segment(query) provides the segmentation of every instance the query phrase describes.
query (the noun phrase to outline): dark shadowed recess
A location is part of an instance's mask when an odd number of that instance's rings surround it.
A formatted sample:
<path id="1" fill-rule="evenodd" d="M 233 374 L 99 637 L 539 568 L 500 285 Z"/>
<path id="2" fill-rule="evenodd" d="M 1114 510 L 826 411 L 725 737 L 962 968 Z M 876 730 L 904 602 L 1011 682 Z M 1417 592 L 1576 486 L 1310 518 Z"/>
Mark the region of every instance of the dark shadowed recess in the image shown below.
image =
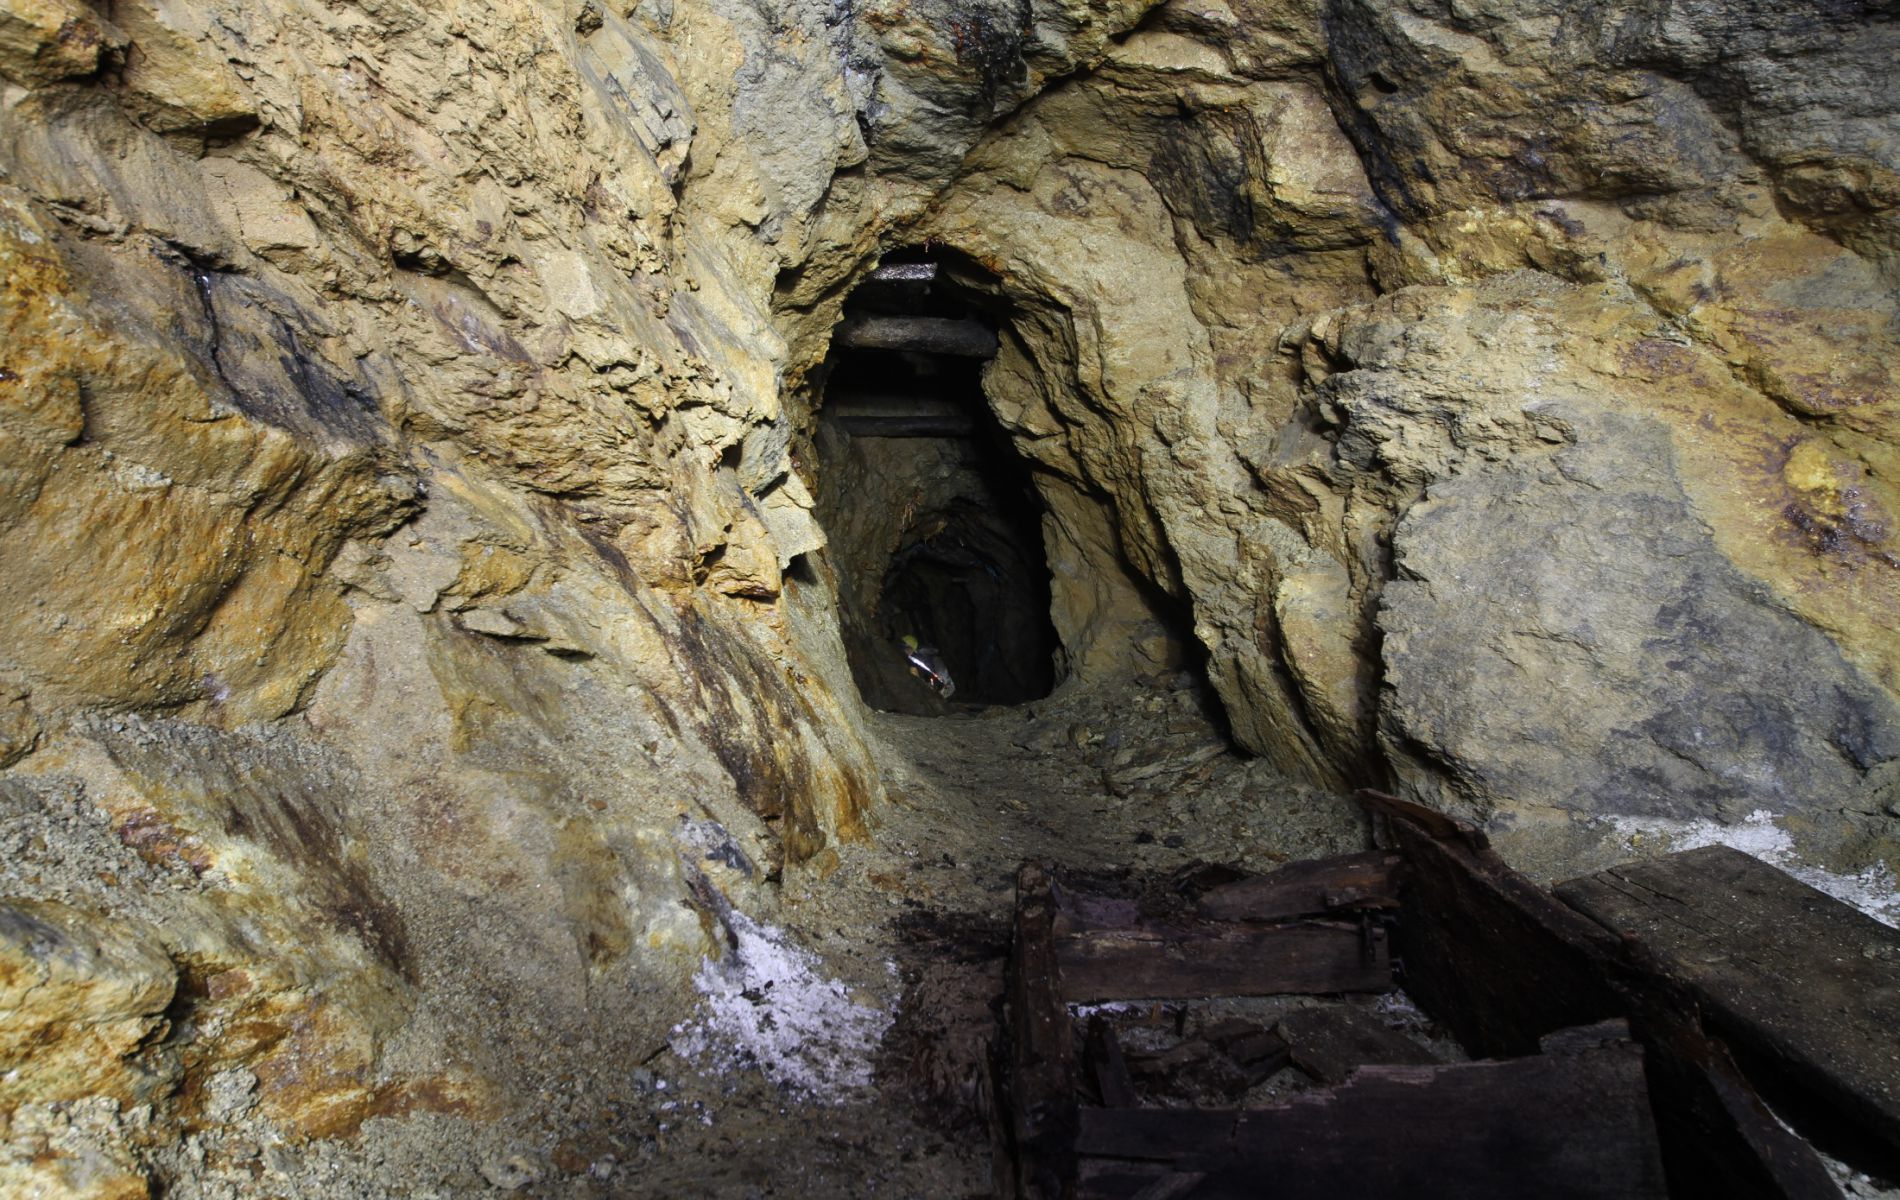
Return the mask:
<path id="1" fill-rule="evenodd" d="M 839 581 L 843 635 L 854 675 L 866 703 L 890 711 L 937 715 L 964 704 L 1008 705 L 1044 697 L 1054 687 L 1059 643 L 1050 619 L 1050 582 L 1041 529 L 1043 509 L 1027 467 L 989 411 L 981 389 L 981 372 L 995 350 L 995 322 L 941 270 L 936 255 L 895 253 L 849 299 L 826 366 L 817 440 L 821 471 L 820 504 Z M 938 651 L 956 686 L 948 702 L 911 673 L 904 654 L 906 636 Z"/>

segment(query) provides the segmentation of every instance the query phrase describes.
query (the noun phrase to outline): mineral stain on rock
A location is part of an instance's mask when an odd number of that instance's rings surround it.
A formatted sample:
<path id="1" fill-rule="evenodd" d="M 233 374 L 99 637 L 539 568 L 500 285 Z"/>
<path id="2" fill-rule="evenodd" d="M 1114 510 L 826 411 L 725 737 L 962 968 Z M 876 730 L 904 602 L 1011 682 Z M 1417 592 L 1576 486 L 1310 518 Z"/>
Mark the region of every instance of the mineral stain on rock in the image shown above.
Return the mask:
<path id="1" fill-rule="evenodd" d="M 889 921 L 940 904 L 989 920 L 1029 848 L 1093 869 L 1203 857 L 1261 861 L 1358 848 L 1366 833 L 1340 796 L 1368 783 L 1480 820 L 1514 864 L 1554 878 L 1681 836 L 1754 837 L 1791 867 L 1877 881 L 1900 860 L 1900 549 L 1895 369 L 1900 269 L 1899 26 L 1866 4 L 1417 5 L 1388 0 L 865 0 L 411 3 L 0 0 L 0 895 L 0 1192 L 101 1196 L 475 1192 L 963 1194 L 980 1189 L 982 1146 L 934 1124 L 880 1051 L 897 962 L 911 993 L 982 1006 Z M 1005 525 L 1023 534 L 1042 639 L 1011 672 L 1052 694 L 991 706 L 970 671 L 922 717 L 873 712 L 846 656 L 875 622 L 845 572 L 884 580 L 924 542 L 950 562 Z M 949 452 L 858 433 L 858 453 L 822 453 L 828 417 L 855 404 L 911 424 L 921 398 L 1023 481 L 931 528 L 929 482 Z M 980 332 L 980 366 L 901 344 L 847 380 L 836 369 L 846 306 L 881 264 L 907 267 L 884 313 Z M 904 1015 L 904 1056 L 967 1102 L 974 1023 Z M 1016 646 L 993 610 L 965 621 L 968 648 Z M 705 1076 L 666 1050 L 696 1020 Z M 801 1061 L 787 1029 L 829 1050 Z"/>

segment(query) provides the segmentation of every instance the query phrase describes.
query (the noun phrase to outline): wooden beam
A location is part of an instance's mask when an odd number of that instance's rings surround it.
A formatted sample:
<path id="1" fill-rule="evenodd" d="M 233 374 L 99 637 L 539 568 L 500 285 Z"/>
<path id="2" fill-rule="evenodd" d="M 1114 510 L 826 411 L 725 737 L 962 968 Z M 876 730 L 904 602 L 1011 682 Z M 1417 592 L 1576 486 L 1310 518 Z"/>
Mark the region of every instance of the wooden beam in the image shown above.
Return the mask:
<path id="1" fill-rule="evenodd" d="M 1091 1016 L 1088 1025 L 1085 1053 L 1090 1073 L 1095 1081 L 1097 1093 L 1104 1107 L 1134 1107 L 1138 1102 L 1131 1074 L 1114 1028 L 1101 1015 Z"/>
<path id="2" fill-rule="evenodd" d="M 1497 1056 L 1533 1053 L 1544 1034 L 1625 1014 L 1625 1001 L 1609 984 L 1609 966 L 1616 958 L 1617 940 L 1503 863 L 1478 832 L 1436 812 L 1393 797 L 1361 791 L 1360 801 L 1387 818 L 1391 833 L 1405 860 L 1400 913 L 1394 936 L 1408 994 L 1431 1016 L 1448 1026 L 1471 1054 Z"/>
<path id="3" fill-rule="evenodd" d="M 1778 1123 L 1734 1066 L 1722 1044 L 1706 1035 L 1693 997 L 1624 942 L 1565 907 L 1500 861 L 1481 833 L 1442 814 L 1380 793 L 1360 792 L 1359 801 L 1382 818 L 1406 860 L 1401 876 L 1397 945 L 1408 994 L 1477 1053 L 1524 1052 L 1552 1030 L 1614 1013 L 1626 1014 L 1638 1039 L 1653 1051 L 1649 1080 L 1672 1190 L 1681 1200 L 1838 1200 L 1839 1192 L 1807 1143 Z"/>
<path id="4" fill-rule="evenodd" d="M 1184 1195 L 1207 1200 L 1273 1195 L 1278 1200 L 1519 1200 L 1530 1195 L 1555 1200 L 1659 1200 L 1667 1194 L 1645 1094 L 1641 1050 L 1625 1040 L 1568 1054 L 1432 1067 L 1366 1067 L 1339 1089 L 1303 1095 L 1277 1107 L 1247 1111 L 1083 1109 L 1078 1137 L 1078 1198 L 1127 1197 L 1158 1180 L 1196 1174 L 1204 1177 Z"/>
<path id="5" fill-rule="evenodd" d="M 837 426 L 853 436 L 873 438 L 940 438 L 961 439 L 973 437 L 978 426 L 968 414 L 941 414 L 923 413 L 915 415 L 841 415 L 836 420 Z"/>
<path id="6" fill-rule="evenodd" d="M 1388 939 L 1382 926 L 1308 922 L 1300 924 L 1264 927 L 1207 925 L 1172 928 L 1149 926 L 1074 932 L 1056 938 L 1056 953 L 1062 964 L 1062 992 L 1070 1003 L 1125 999 L 1186 999 L 1306 993 L 1381 992 L 1393 987 Z"/>
<path id="7" fill-rule="evenodd" d="M 1054 927 L 1056 904 L 1051 870 L 1047 864 L 1026 863 L 1019 869 L 1014 937 L 1006 974 L 1006 1072 L 1002 1100 L 1007 1119 L 1006 1132 L 1014 1167 L 1011 1194 L 1037 1200 L 1057 1200 L 1073 1177 L 1073 1146 L 1079 1081 L 1072 1026 L 1062 992 L 1062 968 L 1055 949 Z"/>
<path id="8" fill-rule="evenodd" d="M 1344 1006 L 1329 1006 L 1297 1010 L 1286 1015 L 1278 1026 L 1280 1036 L 1286 1041 L 1292 1062 L 1311 1077 L 1325 1084 L 1342 1084 L 1358 1068 L 1369 1065 L 1431 1065 L 1439 1061 L 1422 1046 L 1361 1009 Z"/>
<path id="9" fill-rule="evenodd" d="M 1900 933 L 1759 860 L 1729 847 L 1711 846 L 1648 862 L 1620 866 L 1559 886 L 1558 895 L 1611 930 L 1635 940 L 1661 971 L 1685 984 L 1701 1004 L 1711 1027 L 1735 1048 L 1745 1070 L 1800 1128 L 1847 1162 L 1879 1174 L 1900 1173 Z"/>
<path id="10" fill-rule="evenodd" d="M 846 393 L 826 398 L 820 417 L 856 437 L 938 437 L 961 438 L 974 436 L 978 427 L 977 409 L 957 401 L 926 397 Z"/>
<path id="11" fill-rule="evenodd" d="M 976 321 L 924 316 L 857 316 L 847 318 L 837 326 L 833 340 L 835 346 L 850 349 L 871 349 L 905 351 L 963 357 L 987 358 L 995 356 L 998 346 L 996 334 L 986 326 Z"/>
<path id="12" fill-rule="evenodd" d="M 1386 851 L 1371 852 L 1293 863 L 1265 875 L 1216 886 L 1201 894 L 1196 907 L 1204 918 L 1227 921 L 1266 921 L 1325 913 L 1342 909 L 1397 907 L 1394 873 L 1400 856 Z"/>

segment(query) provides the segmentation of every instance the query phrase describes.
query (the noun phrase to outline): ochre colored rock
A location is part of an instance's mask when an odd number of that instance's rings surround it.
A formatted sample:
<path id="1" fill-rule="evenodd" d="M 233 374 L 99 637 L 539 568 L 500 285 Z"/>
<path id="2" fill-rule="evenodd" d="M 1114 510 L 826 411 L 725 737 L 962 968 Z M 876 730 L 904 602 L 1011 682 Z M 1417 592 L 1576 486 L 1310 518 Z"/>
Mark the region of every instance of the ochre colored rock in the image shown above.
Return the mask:
<path id="1" fill-rule="evenodd" d="M 31 86 L 92 74 L 98 70 L 102 52 L 125 41 L 94 9 L 76 0 L 6 0 L 0 7 L 0 76 Z"/>
<path id="2" fill-rule="evenodd" d="M 51 901 L 9 900 L 0 902 L 0 1103 L 16 1103 L 24 1099 L 70 1099 L 104 1095 L 132 1103 L 152 1100 L 169 1082 L 161 1059 L 142 1050 L 165 1030 L 164 1013 L 173 996 L 178 973 L 153 932 L 118 919 L 95 917 Z"/>
<path id="3" fill-rule="evenodd" d="M 23 833 L 5 875 L 6 982 L 31 1007 L 0 1015 L 11 1090 L 0 1186 L 125 1196 L 241 1168 L 169 1153 L 194 1130 L 252 1128 L 259 1139 L 447 1139 L 430 1113 L 544 1129 L 573 1078 L 654 1054 L 684 1014 L 723 907 L 768 912 L 788 863 L 842 873 L 885 795 L 848 665 L 813 443 L 829 339 L 853 286 L 890 250 L 924 251 L 1000 335 L 984 395 L 1042 494 L 1055 623 L 1072 675 L 1093 686 L 1203 662 L 1238 744 L 1295 781 L 1335 790 L 1376 782 L 1484 822 L 1518 862 L 1553 871 L 1619 846 L 1608 817 L 1773 819 L 1856 870 L 1899 855 L 1900 558 L 1894 412 L 1900 211 L 1894 24 L 1853 5 L 1218 0 L 540 3 L 0 0 L 0 817 Z M 525 1182 L 547 1165 L 507 1150 L 462 1175 Z M 874 545 L 902 511 L 826 512 Z M 88 1094 L 101 1107 L 83 1131 L 48 1102 Z M 357 1191 L 390 1184 L 336 1146 Z"/>
<path id="4" fill-rule="evenodd" d="M 151 128 L 163 133 L 189 133 L 202 136 L 231 136 L 257 125 L 257 106 L 249 88 L 232 69 L 216 41 L 211 21 L 199 6 L 179 0 L 129 0 L 112 8 L 115 23 L 130 41 L 122 78 L 136 115 Z"/>

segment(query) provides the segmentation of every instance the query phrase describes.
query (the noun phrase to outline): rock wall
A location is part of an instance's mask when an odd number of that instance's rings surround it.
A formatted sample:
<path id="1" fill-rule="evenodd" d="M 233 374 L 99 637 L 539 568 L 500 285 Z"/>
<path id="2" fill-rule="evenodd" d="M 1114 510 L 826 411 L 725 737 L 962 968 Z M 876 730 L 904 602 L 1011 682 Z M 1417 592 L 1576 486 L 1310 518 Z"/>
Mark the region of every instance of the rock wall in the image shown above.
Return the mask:
<path id="1" fill-rule="evenodd" d="M 880 798 L 811 511 L 812 376 L 849 287 L 888 247 L 952 248 L 1006 327 L 986 388 L 1045 492 L 1058 626 L 1080 679 L 1122 670 L 1159 605 L 1188 612 L 1239 742 L 1308 783 L 1385 783 L 1492 822 L 1520 861 L 1553 867 L 1589 857 L 1597 815 L 1785 815 L 1831 853 L 1892 856 L 1897 719 L 1894 384 L 1900 193 L 1890 73 L 1900 29 L 1881 6 L 1751 1 L 1321 0 L 533 3 L 0 0 L 0 709 L 0 1010 L 0 1098 L 17 1106 L 0 1185 L 136 1195 L 131 1153 L 246 1114 L 307 1136 L 347 1135 L 372 1115 L 502 1114 L 571 1064 L 641 1057 L 664 1038 L 722 903 L 767 910 L 776 874 L 864 831 Z M 124 1108 L 95 1139 L 47 1104 L 81 1096 Z"/>
<path id="2" fill-rule="evenodd" d="M 1100 68 L 1038 96 L 986 138 L 932 215 L 932 232 L 987 266 L 1014 333 L 988 378 L 995 409 L 1046 476 L 1057 513 L 1092 507 L 1109 533 L 1085 554 L 1096 570 L 1117 559 L 1188 605 L 1240 742 L 1322 785 L 1382 783 L 1488 822 L 1522 863 L 1555 872 L 1601 851 L 1603 814 L 1731 822 L 1758 810 L 1788 817 L 1824 852 L 1892 856 L 1896 738 L 1893 402 L 1896 335 L 1895 103 L 1875 82 L 1897 30 L 1880 12 L 1767 3 L 1555 6 L 1508 3 L 1167 5 L 1111 48 Z"/>

